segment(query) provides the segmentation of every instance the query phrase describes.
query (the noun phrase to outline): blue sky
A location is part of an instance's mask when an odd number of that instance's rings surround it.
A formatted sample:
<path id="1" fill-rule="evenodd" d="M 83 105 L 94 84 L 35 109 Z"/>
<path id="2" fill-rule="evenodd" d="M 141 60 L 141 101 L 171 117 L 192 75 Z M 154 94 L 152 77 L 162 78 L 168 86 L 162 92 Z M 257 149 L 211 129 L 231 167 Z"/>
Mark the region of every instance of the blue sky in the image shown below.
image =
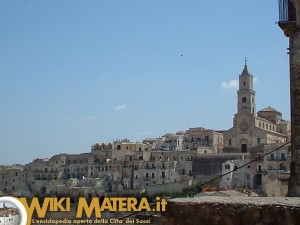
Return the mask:
<path id="1" fill-rule="evenodd" d="M 216 130 L 229 129 L 232 125 L 232 118 L 237 109 L 237 98 L 235 82 L 244 67 L 244 58 L 247 57 L 249 71 L 257 79 L 255 83 L 257 110 L 270 106 L 282 112 L 285 119 L 289 119 L 289 74 L 287 49 L 289 41 L 275 23 L 278 19 L 277 0 L 267 1 L 256 0 L 252 1 L 231 0 L 227 1 L 171 0 L 94 0 L 87 1 L 51 0 L 28 0 L 24 1 L 0 0 L 0 104 L 0 164 L 27 163 L 38 157 L 50 157 L 61 152 L 72 153 L 88 152 L 94 142 L 110 142 L 114 139 L 128 138 L 132 141 L 140 141 L 147 137 L 158 137 L 167 132 L 174 132 L 200 126 Z"/>

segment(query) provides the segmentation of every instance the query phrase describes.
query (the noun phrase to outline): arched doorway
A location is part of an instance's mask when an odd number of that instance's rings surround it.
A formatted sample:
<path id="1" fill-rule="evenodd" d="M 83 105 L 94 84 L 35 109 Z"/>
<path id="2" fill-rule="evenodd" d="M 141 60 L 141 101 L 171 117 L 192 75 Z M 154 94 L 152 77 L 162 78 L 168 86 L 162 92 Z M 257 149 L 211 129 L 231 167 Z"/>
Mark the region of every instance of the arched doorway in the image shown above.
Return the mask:
<path id="1" fill-rule="evenodd" d="M 40 191 L 42 195 L 43 193 L 43 195 L 46 194 L 46 187 L 42 187 Z"/>
<path id="2" fill-rule="evenodd" d="M 248 152 L 249 141 L 247 139 L 243 138 L 244 139 L 241 139 L 239 143 L 241 150 L 242 153 L 244 153 Z"/>
<path id="3" fill-rule="evenodd" d="M 286 165 L 284 164 L 286 163 L 281 163 L 279 166 L 279 170 L 284 171 L 288 170 L 287 169 Z"/>
<path id="4" fill-rule="evenodd" d="M 253 178 L 253 188 L 256 189 L 261 189 L 262 187 L 262 174 L 256 174 Z"/>

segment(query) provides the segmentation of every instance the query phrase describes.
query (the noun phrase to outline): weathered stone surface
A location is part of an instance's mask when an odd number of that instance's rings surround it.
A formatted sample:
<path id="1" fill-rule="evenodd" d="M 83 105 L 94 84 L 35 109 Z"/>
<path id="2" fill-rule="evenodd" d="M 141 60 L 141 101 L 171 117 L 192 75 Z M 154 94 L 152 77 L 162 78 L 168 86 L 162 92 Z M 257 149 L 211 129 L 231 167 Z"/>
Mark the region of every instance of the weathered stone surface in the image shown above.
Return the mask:
<path id="1" fill-rule="evenodd" d="M 210 197 L 200 197 L 198 198 L 189 198 L 175 199 L 168 202 L 167 211 L 162 216 L 161 221 L 165 222 L 169 225 L 294 225 L 299 224 L 300 218 L 300 198 L 254 198 L 256 197 L 248 198 Z"/>

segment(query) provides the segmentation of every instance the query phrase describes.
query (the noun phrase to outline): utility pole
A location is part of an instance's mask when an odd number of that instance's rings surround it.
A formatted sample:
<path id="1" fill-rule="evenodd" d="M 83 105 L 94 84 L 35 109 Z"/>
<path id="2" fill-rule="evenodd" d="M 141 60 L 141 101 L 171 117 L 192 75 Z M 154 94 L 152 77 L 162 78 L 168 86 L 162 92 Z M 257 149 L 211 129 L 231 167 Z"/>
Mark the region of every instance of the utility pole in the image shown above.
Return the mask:
<path id="1" fill-rule="evenodd" d="M 290 174 L 290 178 L 288 192 L 288 196 L 293 197 L 300 197 L 300 0 L 279 0 L 279 20 L 278 25 L 284 31 L 285 36 L 289 38 L 289 48 L 288 48 L 290 72 L 290 94 L 291 116 L 291 157 Z"/>

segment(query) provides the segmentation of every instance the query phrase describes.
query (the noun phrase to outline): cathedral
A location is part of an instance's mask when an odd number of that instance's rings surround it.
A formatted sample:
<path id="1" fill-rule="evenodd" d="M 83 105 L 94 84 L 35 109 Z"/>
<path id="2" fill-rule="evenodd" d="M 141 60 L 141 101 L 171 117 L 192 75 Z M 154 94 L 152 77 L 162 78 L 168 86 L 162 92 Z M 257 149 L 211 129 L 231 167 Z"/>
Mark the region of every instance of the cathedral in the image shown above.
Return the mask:
<path id="1" fill-rule="evenodd" d="M 253 147 L 260 144 L 266 144 L 284 142 L 290 140 L 290 122 L 282 119 L 282 115 L 280 112 L 269 106 L 261 110 L 256 113 L 256 98 L 253 83 L 253 76 L 249 73 L 246 62 L 242 72 L 239 76 L 239 88 L 237 92 L 238 101 L 237 104 L 237 112 L 234 116 L 233 121 L 233 127 L 224 132 L 224 152 L 233 153 L 247 153 Z"/>

